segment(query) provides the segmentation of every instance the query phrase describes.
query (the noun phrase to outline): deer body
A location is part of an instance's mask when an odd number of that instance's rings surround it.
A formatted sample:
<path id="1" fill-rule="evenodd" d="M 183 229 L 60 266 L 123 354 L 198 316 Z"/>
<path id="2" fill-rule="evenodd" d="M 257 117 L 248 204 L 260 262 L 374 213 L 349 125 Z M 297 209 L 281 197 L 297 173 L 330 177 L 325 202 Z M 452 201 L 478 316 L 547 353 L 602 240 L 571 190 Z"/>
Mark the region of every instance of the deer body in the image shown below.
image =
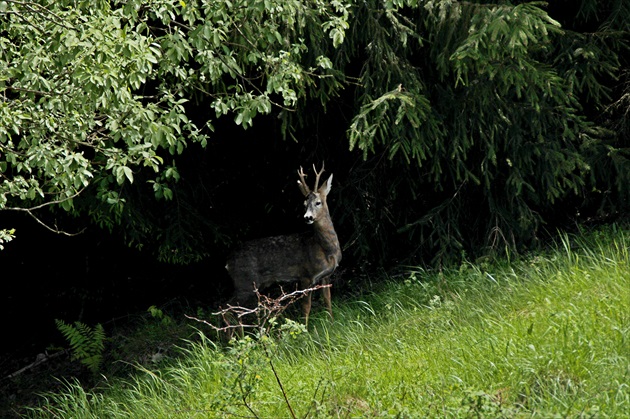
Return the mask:
<path id="1" fill-rule="evenodd" d="M 307 223 L 313 225 L 313 231 L 300 234 L 263 238 L 246 242 L 229 257 L 226 267 L 234 283 L 236 301 L 242 304 L 251 300 L 254 295 L 254 288 L 263 289 L 275 284 L 299 283 L 300 287 L 304 289 L 319 284 L 328 285 L 330 275 L 334 272 L 341 260 L 340 245 L 327 206 L 326 197 L 331 188 L 332 176 L 318 189 L 319 178 L 323 170 L 323 166 L 321 171 L 316 173 L 315 189 L 311 192 L 304 180 L 305 173 L 300 168 L 298 185 L 305 197 L 305 211 L 304 218 Z M 324 288 L 323 292 L 328 311 L 332 315 L 330 288 Z M 303 302 L 304 315 L 307 322 L 311 304 L 310 293 Z"/>

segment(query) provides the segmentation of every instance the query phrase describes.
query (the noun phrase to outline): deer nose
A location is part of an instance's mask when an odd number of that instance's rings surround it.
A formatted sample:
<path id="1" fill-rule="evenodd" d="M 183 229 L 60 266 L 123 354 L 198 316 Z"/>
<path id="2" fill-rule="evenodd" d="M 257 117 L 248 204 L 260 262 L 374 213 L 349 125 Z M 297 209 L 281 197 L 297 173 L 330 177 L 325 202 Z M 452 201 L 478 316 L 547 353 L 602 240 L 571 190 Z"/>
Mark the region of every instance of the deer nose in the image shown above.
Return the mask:
<path id="1" fill-rule="evenodd" d="M 312 215 L 308 214 L 306 215 L 304 215 L 305 222 L 309 224 L 313 223 L 314 219 Z"/>

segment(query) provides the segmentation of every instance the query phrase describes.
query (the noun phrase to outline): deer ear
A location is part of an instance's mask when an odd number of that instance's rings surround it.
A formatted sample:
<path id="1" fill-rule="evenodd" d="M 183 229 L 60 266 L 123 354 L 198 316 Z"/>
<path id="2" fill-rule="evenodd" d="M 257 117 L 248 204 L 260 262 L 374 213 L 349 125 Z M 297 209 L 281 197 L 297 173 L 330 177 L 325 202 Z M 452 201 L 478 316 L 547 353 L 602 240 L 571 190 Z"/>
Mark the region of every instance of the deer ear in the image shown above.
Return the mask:
<path id="1" fill-rule="evenodd" d="M 319 193 L 325 195 L 323 196 L 327 196 L 331 189 L 333 175 L 331 174 L 327 181 L 322 185 L 318 191 Z"/>

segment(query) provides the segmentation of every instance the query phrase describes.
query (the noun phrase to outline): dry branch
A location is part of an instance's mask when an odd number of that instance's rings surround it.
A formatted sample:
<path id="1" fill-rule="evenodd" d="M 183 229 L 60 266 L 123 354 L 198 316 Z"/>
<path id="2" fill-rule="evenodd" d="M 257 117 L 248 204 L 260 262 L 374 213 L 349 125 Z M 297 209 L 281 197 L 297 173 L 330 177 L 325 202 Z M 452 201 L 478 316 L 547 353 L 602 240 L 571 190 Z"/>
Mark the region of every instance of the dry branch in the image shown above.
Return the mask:
<path id="1" fill-rule="evenodd" d="M 197 321 L 207 325 L 217 332 L 225 332 L 235 329 L 244 329 L 263 328 L 270 319 L 278 316 L 287 309 L 290 305 L 312 292 L 325 288 L 331 287 L 330 283 L 287 293 L 282 290 L 280 296 L 275 298 L 261 294 L 257 288 L 253 289 L 257 299 L 257 305 L 253 307 L 247 307 L 229 304 L 224 308 L 212 314 L 213 316 L 221 318 L 224 326 L 217 326 L 207 321 L 193 316 L 185 315 L 188 319 Z M 254 314 L 257 320 L 257 324 L 243 324 L 244 318 Z M 236 323 L 232 323 L 231 319 L 236 319 Z"/>
<path id="2" fill-rule="evenodd" d="M 68 354 L 68 350 L 64 350 L 50 355 L 47 353 L 41 353 L 37 355 L 35 361 L 19 370 L 12 373 L 6 376 L 7 379 L 13 378 L 39 365 L 57 357 Z"/>

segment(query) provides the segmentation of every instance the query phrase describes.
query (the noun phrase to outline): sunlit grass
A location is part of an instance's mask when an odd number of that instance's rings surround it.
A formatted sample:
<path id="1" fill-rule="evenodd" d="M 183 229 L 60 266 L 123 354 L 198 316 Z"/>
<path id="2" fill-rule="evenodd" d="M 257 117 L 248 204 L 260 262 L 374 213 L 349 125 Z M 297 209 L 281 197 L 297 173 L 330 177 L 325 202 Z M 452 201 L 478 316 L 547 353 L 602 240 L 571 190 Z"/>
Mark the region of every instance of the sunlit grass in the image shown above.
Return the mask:
<path id="1" fill-rule="evenodd" d="M 630 241 L 628 231 L 613 228 L 577 238 L 563 236 L 555 249 L 512 262 L 470 263 L 442 272 L 410 271 L 405 280 L 380 282 L 373 290 L 365 291 L 361 299 L 336 304 L 334 324 L 323 315 L 312 318 L 309 334 L 286 334 L 276 343 L 267 343 L 267 353 L 250 341 L 226 351 L 207 341 L 190 345 L 186 356 L 160 372 L 142 370 L 126 384 L 115 383 L 101 394 L 86 393 L 79 386 L 69 386 L 67 393 L 48 396 L 49 403 L 32 416 L 87 418 L 259 417 L 263 418 L 292 417 L 270 365 L 271 360 L 285 389 L 290 405 L 297 417 L 590 417 L 622 417 L 630 411 L 629 317 L 630 309 L 630 272 L 628 248 Z"/>

